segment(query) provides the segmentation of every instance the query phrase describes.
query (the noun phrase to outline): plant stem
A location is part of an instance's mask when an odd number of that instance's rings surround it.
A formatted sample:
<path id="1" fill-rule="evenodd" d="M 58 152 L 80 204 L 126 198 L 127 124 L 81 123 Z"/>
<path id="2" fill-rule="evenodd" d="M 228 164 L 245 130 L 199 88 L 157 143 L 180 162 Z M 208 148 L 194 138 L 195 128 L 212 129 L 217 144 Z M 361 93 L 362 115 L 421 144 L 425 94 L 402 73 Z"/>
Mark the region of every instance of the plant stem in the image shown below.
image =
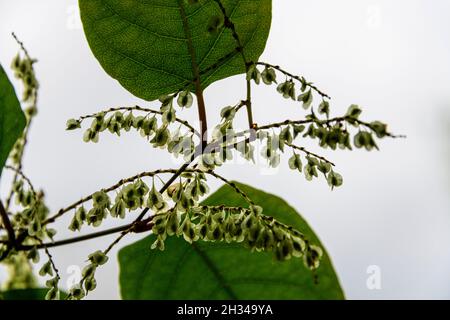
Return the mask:
<path id="1" fill-rule="evenodd" d="M 4 226 L 8 234 L 8 238 L 10 245 L 11 243 L 14 247 L 16 245 L 16 241 L 15 234 L 13 227 L 6 211 L 4 207 L 2 202 L 0 200 L 0 216 Z"/>
<path id="2" fill-rule="evenodd" d="M 237 32 L 236 27 L 227 14 L 226 9 L 221 0 L 214 0 L 217 4 L 223 16 L 224 20 L 224 27 L 230 30 L 235 41 L 237 45 L 236 50 L 241 54 L 245 67 L 247 73 L 250 67 L 253 63 L 249 61 L 246 57 L 243 44 Z M 252 109 L 251 94 L 251 81 L 246 79 L 247 91 L 247 97 L 245 103 L 248 119 L 249 129 L 253 129 L 255 126 L 253 119 Z"/>
<path id="3" fill-rule="evenodd" d="M 203 90 L 201 84 L 200 72 L 196 57 L 195 49 L 192 40 L 192 36 L 187 17 L 184 5 L 183 0 L 178 0 L 180 10 L 180 14 L 182 18 L 184 31 L 187 41 L 188 49 L 191 59 L 194 82 L 195 90 L 195 94 L 197 98 L 199 118 L 201 129 L 202 150 L 204 150 L 208 144 L 207 129 L 207 119 L 205 103 L 203 94 Z"/>
<path id="4" fill-rule="evenodd" d="M 245 102 L 248 118 L 249 129 L 253 129 L 255 126 L 255 124 L 253 118 L 252 110 L 251 91 L 251 81 L 249 80 L 247 80 L 247 95 L 246 102 Z"/>
<path id="5" fill-rule="evenodd" d="M 207 130 L 207 120 L 205 104 L 203 95 L 203 91 L 200 89 L 199 91 L 200 86 L 200 82 L 198 79 L 196 82 L 196 94 L 198 102 L 199 119 L 201 127 L 202 145 L 202 149 L 203 151 L 206 147 L 208 143 Z"/>

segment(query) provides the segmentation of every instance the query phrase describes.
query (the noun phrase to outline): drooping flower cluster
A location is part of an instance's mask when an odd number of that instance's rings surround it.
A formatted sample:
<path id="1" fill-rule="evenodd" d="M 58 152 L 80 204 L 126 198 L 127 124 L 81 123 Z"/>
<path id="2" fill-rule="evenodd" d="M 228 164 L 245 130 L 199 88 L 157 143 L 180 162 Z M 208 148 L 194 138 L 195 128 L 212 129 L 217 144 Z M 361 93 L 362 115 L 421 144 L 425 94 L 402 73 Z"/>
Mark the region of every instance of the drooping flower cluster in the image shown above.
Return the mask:
<path id="1" fill-rule="evenodd" d="M 191 207 L 196 205 L 199 199 L 209 191 L 209 187 L 207 186 L 205 174 L 201 172 L 186 172 L 180 179 L 180 183 L 175 183 L 167 189 L 165 193 L 160 193 L 156 187 L 154 179 L 156 173 L 151 172 L 147 175 L 153 177 L 151 188 L 140 178 L 134 178 L 135 181 L 130 183 L 120 183 L 107 190 L 102 190 L 95 193 L 83 200 L 81 205 L 76 209 L 69 227 L 70 231 L 80 231 L 82 227 L 85 223 L 94 227 L 98 227 L 108 217 L 125 219 L 127 211 L 134 211 L 140 209 L 148 208 L 157 213 L 168 209 L 171 202 L 173 207 L 180 211 L 186 211 Z M 107 192 L 119 189 L 113 202 Z M 92 208 L 88 210 L 85 209 L 84 203 L 92 199 Z"/>
<path id="2" fill-rule="evenodd" d="M 95 278 L 95 275 L 97 268 L 105 264 L 109 259 L 107 255 L 103 252 L 101 250 L 97 250 L 89 255 L 88 258 L 89 264 L 83 268 L 82 273 L 82 278 L 79 283 L 71 287 L 69 292 L 68 299 L 73 300 L 79 300 L 85 297 L 89 292 L 94 290 L 97 286 L 97 282 Z"/>
<path id="3" fill-rule="evenodd" d="M 153 147 L 166 149 L 176 156 L 181 155 L 188 160 L 194 152 L 195 147 L 194 136 L 198 134 L 194 128 L 185 121 L 177 118 L 173 102 L 176 96 L 169 96 L 161 97 L 161 106 L 159 111 L 155 110 L 138 107 L 119 108 L 113 109 L 76 119 L 71 119 L 67 121 L 67 130 L 74 130 L 80 128 L 83 121 L 89 118 L 93 119 L 90 126 L 85 132 L 83 138 L 84 142 L 98 142 L 100 133 L 107 132 L 120 136 L 121 132 L 128 132 L 133 129 L 137 131 L 150 142 Z M 189 108 L 192 104 L 193 98 L 190 92 L 183 91 L 178 94 L 177 104 L 182 108 Z M 179 125 L 173 130 L 170 128 L 177 123 Z M 144 115 L 134 115 L 133 112 L 139 112 Z"/>
<path id="4" fill-rule="evenodd" d="M 12 222 L 19 235 L 25 231 L 27 235 L 26 243 L 32 248 L 26 254 L 27 261 L 36 264 L 40 262 L 40 256 L 36 246 L 48 239 L 52 241 L 57 232 L 55 229 L 48 227 L 45 223 L 49 210 L 45 204 L 44 200 L 44 196 L 42 192 L 37 192 L 30 186 L 27 188 L 22 179 L 18 179 L 14 185 L 13 190 L 15 194 L 16 205 L 22 209 L 14 215 Z M 49 289 L 45 299 L 50 300 L 59 299 L 59 289 L 58 285 L 60 280 L 60 276 L 53 261 L 51 256 L 46 248 L 45 248 L 48 259 L 42 266 L 39 271 L 40 277 L 50 276 L 51 278 L 46 281 L 46 285 Z M 14 269 L 20 269 L 24 267 L 13 263 L 16 256 L 13 255 L 11 261 L 6 261 L 7 264 L 11 264 Z M 18 256 L 23 255 L 20 252 Z"/>
<path id="5" fill-rule="evenodd" d="M 310 244 L 303 234 L 291 227 L 284 225 L 272 217 L 263 215 L 261 207 L 253 205 L 248 209 L 239 207 L 211 206 L 202 206 L 192 207 L 186 211 L 180 211 L 173 209 L 156 215 L 153 219 L 153 233 L 158 237 L 152 245 L 152 249 L 165 250 L 164 242 L 167 236 L 182 236 L 187 242 L 191 243 L 199 240 L 217 242 L 223 241 L 229 243 L 233 242 L 243 243 L 252 250 L 272 252 L 275 258 L 280 261 L 287 260 L 293 257 L 303 257 L 305 265 L 311 269 L 316 269 L 319 265 L 322 252 L 320 248 Z"/>
<path id="6" fill-rule="evenodd" d="M 31 120 L 37 113 L 37 94 L 39 87 L 39 83 L 36 77 L 33 66 L 36 60 L 32 59 L 26 55 L 22 58 L 19 52 L 10 64 L 16 78 L 20 80 L 23 86 L 22 102 L 26 105 L 24 109 L 27 123 L 27 128 Z M 9 156 L 14 164 L 20 164 L 23 155 L 23 151 L 26 141 L 25 137 L 27 132 L 26 128 L 23 135 L 16 142 Z"/>
<path id="7" fill-rule="evenodd" d="M 40 192 L 37 193 L 33 190 L 27 189 L 22 180 L 18 180 L 14 185 L 13 189 L 15 193 L 16 204 L 24 209 L 14 215 L 14 224 L 17 229 L 27 229 L 30 236 L 42 239 L 51 238 L 56 234 L 56 230 L 43 226 L 43 222 L 46 218 L 49 212 L 49 210 L 44 203 L 43 194 Z"/>
<path id="8" fill-rule="evenodd" d="M 36 93 L 39 87 L 39 84 L 36 78 L 33 65 L 37 60 L 32 59 L 27 56 L 23 57 L 18 53 L 11 63 L 11 68 L 14 72 L 15 77 L 21 80 L 24 88 L 22 98 L 24 102 L 34 102 L 31 100 L 35 99 Z"/>
<path id="9" fill-rule="evenodd" d="M 342 186 L 343 177 L 333 169 L 334 164 L 328 160 L 294 143 L 298 140 L 305 139 L 317 139 L 320 147 L 334 150 L 338 148 L 352 150 L 352 144 L 357 148 L 364 148 L 369 151 L 378 148 L 374 138 L 397 137 L 387 131 L 387 125 L 379 121 L 366 122 L 359 119 L 362 111 L 358 105 L 351 105 L 344 116 L 334 118 L 330 118 L 330 104 L 327 100 L 328 96 L 316 88 L 312 83 L 308 82 L 302 77 L 288 75 L 292 78 L 278 85 L 277 90 L 286 98 L 301 101 L 305 110 L 310 109 L 311 113 L 302 120 L 288 120 L 278 123 L 255 127 L 248 131 L 240 132 L 234 132 L 233 121 L 237 112 L 247 101 L 242 102 L 235 106 L 227 106 L 221 110 L 222 122 L 214 128 L 213 140 L 216 144 L 211 153 L 207 152 L 202 156 L 200 163 L 204 168 L 211 170 L 234 157 L 231 149 L 237 150 L 240 155 L 247 160 L 255 162 L 255 139 L 263 145 L 260 155 L 266 159 L 269 167 L 278 167 L 281 160 L 281 154 L 285 152 L 288 147 L 293 153 L 288 162 L 290 168 L 304 173 L 306 179 L 311 180 L 319 175 L 319 171 L 323 174 L 331 188 Z M 268 85 L 277 82 L 277 71 L 285 73 L 278 67 L 262 63 L 265 67 L 262 73 L 258 70 L 257 64 L 252 64 L 247 73 L 247 80 L 260 85 L 261 81 Z M 317 108 L 317 116 L 312 105 L 315 91 L 323 98 Z M 301 94 L 296 97 L 296 84 L 294 80 L 299 81 Z M 351 127 L 357 128 L 357 132 L 352 135 Z M 318 115 L 324 115 L 326 119 L 320 119 Z M 303 161 L 299 153 L 305 154 Z"/>

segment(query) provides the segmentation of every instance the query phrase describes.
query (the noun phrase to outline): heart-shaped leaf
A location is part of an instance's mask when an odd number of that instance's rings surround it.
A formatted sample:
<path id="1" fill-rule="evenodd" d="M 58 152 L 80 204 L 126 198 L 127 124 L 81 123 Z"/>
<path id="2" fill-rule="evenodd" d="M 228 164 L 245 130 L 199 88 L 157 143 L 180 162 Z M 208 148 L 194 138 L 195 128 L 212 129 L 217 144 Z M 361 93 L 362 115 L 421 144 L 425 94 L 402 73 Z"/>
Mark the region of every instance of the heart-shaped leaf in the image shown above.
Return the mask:
<path id="1" fill-rule="evenodd" d="M 194 66 L 199 68 L 202 90 L 214 82 L 227 77 L 245 72 L 245 65 L 240 53 L 236 51 L 237 45 L 229 28 L 221 28 L 216 32 L 207 31 L 212 19 L 223 19 L 218 4 L 213 0 L 201 0 L 193 4 L 185 0 L 79 0 L 81 16 L 86 36 L 93 53 L 107 73 L 122 84 L 126 89 L 136 96 L 146 100 L 154 100 L 163 95 L 175 92 L 190 84 L 195 77 Z M 248 61 L 256 61 L 264 50 L 270 29 L 271 19 L 271 0 L 221 0 L 239 35 Z M 191 42 L 193 50 L 189 49 Z"/>
<path id="2" fill-rule="evenodd" d="M 22 110 L 14 89 L 5 72 L 0 64 L 0 174 L 1 176 L 2 169 L 8 157 L 10 152 L 16 141 L 20 136 L 25 128 L 26 122 L 25 116 Z"/>
<path id="3" fill-rule="evenodd" d="M 301 259 L 293 259 L 282 262 L 273 261 L 273 254 L 252 252 L 240 245 L 223 243 L 195 242 L 192 246 L 181 238 L 169 237 L 166 241 L 166 251 L 149 250 L 155 237 L 151 236 L 124 248 L 119 252 L 121 292 L 123 299 L 343 299 L 344 295 L 331 262 L 325 250 L 320 266 L 316 273 L 318 277 L 318 284 L 314 282 L 312 273 L 303 266 Z M 264 209 L 264 214 L 271 215 L 278 220 L 299 230 L 314 243 L 324 248 L 315 234 L 297 212 L 284 201 L 278 197 L 242 184 L 237 184 L 253 201 Z M 245 202 L 229 186 L 224 186 L 203 202 L 207 205 L 245 206 Z"/>

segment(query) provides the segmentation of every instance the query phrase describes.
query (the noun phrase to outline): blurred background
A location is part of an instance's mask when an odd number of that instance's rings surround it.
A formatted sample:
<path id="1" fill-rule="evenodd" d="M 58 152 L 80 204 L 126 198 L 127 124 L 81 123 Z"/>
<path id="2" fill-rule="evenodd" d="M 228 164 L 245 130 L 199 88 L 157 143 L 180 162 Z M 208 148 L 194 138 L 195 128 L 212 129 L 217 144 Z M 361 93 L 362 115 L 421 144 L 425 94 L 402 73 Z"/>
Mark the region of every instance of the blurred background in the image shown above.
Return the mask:
<path id="1" fill-rule="evenodd" d="M 379 143 L 381 151 L 323 152 L 314 144 L 309 145 L 314 151 L 319 151 L 337 164 L 337 169 L 344 177 L 344 186 L 331 192 L 323 178 L 311 183 L 287 168 L 287 154 L 279 171 L 269 172 L 258 166 L 233 164 L 220 168 L 218 173 L 283 197 L 307 219 L 329 251 L 346 294 L 349 299 L 450 299 L 450 170 L 450 88 L 450 2 L 446 0 L 318 0 L 312 1 L 280 0 L 274 1 L 272 28 L 267 47 L 261 60 L 277 64 L 314 82 L 332 97 L 332 114 L 341 116 L 352 103 L 362 105 L 364 119 L 386 121 L 393 132 L 408 135 L 406 140 L 384 140 Z M 167 152 L 154 150 L 137 134 L 127 134 L 120 138 L 105 134 L 98 145 L 82 143 L 82 132 L 65 132 L 66 119 L 116 106 L 140 105 L 157 107 L 156 103 L 146 103 L 135 98 L 104 72 L 88 47 L 81 25 L 76 0 L 0 0 L 0 61 L 6 68 L 19 49 L 10 34 L 14 30 L 33 56 L 39 59 L 36 69 L 40 85 L 39 114 L 32 125 L 30 141 L 24 161 L 24 170 L 37 187 L 44 187 L 50 209 L 55 211 L 101 188 L 142 171 L 175 166 Z M 285 101 L 274 90 L 260 87 L 254 91 L 255 119 L 260 124 L 304 116 L 299 104 Z M 88 254 L 109 244 L 114 235 L 74 245 L 55 248 L 52 252 L 63 276 L 63 287 L 70 285 L 78 266 L 82 267 Z M 239 76 L 212 85 L 206 92 L 210 124 L 219 121 L 219 109 L 242 99 L 245 90 Z M 142 237 L 130 234 L 111 255 L 112 260 L 97 273 L 98 288 L 89 299 L 119 299 L 118 266 L 115 260 L 117 249 Z M 381 274 L 381 288 L 373 289 L 366 283 L 375 267 Z M 59 224 L 58 240 L 69 236 L 68 217 Z M 196 124 L 197 113 L 192 109 L 180 115 Z M 5 195 L 11 174 L 2 175 L 1 194 Z M 108 221 L 103 227 L 112 227 L 124 222 Z M 210 181 L 214 191 L 221 185 Z M 5 271 L 0 270 L 0 281 L 5 278 Z"/>

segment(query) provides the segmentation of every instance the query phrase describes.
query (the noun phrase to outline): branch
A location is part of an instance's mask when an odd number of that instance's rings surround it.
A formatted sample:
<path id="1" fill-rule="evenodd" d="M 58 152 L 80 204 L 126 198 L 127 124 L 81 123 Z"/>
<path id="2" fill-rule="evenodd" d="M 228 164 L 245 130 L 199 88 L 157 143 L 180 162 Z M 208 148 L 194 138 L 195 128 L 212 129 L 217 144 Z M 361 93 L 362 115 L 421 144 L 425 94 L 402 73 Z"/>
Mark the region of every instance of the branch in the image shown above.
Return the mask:
<path id="1" fill-rule="evenodd" d="M 64 245 L 71 244 L 92 239 L 112 234 L 128 229 L 133 225 L 133 223 L 122 226 L 113 228 L 98 232 L 93 233 L 86 235 L 71 238 L 59 241 L 56 241 L 48 243 L 43 243 L 36 245 L 20 245 L 17 250 L 23 251 L 27 251 L 33 249 L 33 248 L 42 249 L 46 247 L 48 248 L 61 246 Z"/>

